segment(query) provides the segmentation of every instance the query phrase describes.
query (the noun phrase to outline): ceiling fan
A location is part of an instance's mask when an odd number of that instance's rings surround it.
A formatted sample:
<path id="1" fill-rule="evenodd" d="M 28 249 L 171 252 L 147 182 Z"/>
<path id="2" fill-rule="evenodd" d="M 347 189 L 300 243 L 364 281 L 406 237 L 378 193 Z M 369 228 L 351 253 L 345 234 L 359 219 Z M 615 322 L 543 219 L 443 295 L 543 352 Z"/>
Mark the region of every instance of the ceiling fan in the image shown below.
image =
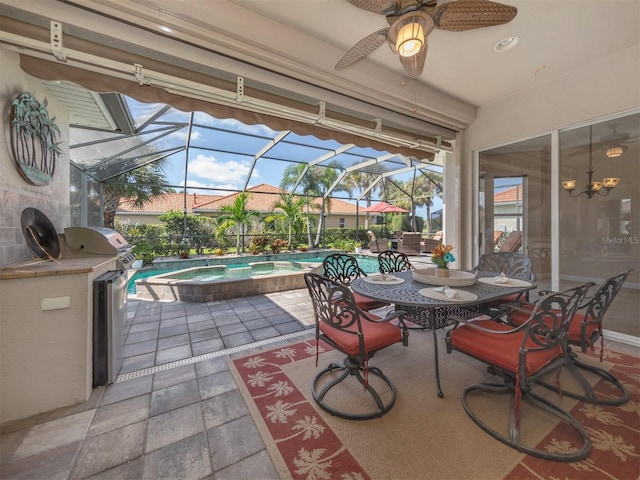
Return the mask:
<path id="1" fill-rule="evenodd" d="M 389 27 L 381 29 L 365 37 L 350 49 L 335 66 L 336 70 L 341 70 L 355 63 L 374 51 L 386 41 L 394 53 L 398 54 L 401 63 L 408 77 L 417 78 L 422 74 L 427 52 L 427 38 L 434 28 L 449 31 L 463 31 L 505 24 L 512 20 L 518 11 L 515 7 L 486 0 L 346 0 L 351 4 L 361 9 L 386 16 Z"/>
<path id="2" fill-rule="evenodd" d="M 621 132 L 617 131 L 618 126 L 614 124 L 611 128 L 612 132 L 601 139 L 601 143 L 604 143 L 603 149 L 607 158 L 615 158 L 621 156 L 626 152 L 629 144 L 638 142 L 638 137 L 632 138 L 629 133 Z"/>

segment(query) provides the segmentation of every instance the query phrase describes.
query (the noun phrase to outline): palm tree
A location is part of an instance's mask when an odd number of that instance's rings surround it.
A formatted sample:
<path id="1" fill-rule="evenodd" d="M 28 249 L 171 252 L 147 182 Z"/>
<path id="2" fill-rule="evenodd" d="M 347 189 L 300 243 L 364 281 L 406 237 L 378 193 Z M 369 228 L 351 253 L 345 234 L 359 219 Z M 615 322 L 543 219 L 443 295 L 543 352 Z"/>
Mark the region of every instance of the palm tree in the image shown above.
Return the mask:
<path id="1" fill-rule="evenodd" d="M 312 217 L 309 211 L 313 208 L 317 208 L 313 198 L 313 197 L 308 196 L 313 194 L 317 189 L 316 185 L 313 184 L 314 178 L 312 175 L 305 175 L 301 182 L 303 192 L 305 196 L 303 197 L 305 210 L 308 242 L 309 247 L 313 246 L 312 231 Z M 301 163 L 288 166 L 284 171 L 279 187 L 285 190 L 295 185 L 305 169 L 306 165 Z"/>
<path id="2" fill-rule="evenodd" d="M 307 218 L 308 214 L 302 211 L 308 202 L 304 197 L 294 197 L 285 193 L 280 193 L 280 199 L 272 205 L 273 214 L 267 218 L 267 221 L 276 220 L 281 220 L 288 230 L 288 249 L 292 250 L 292 236 L 294 228 L 302 223 Z M 276 209 L 280 209 L 282 211 L 275 212 Z"/>
<path id="3" fill-rule="evenodd" d="M 323 198 L 328 190 L 338 177 L 337 170 L 342 169 L 342 165 L 338 161 L 333 161 L 321 166 L 310 166 L 300 183 L 304 194 Z M 305 164 L 297 164 L 286 168 L 283 175 L 280 185 L 281 188 L 286 189 L 295 185 L 306 166 Z M 322 230 L 324 227 L 324 219 L 320 217 L 315 242 L 313 242 L 314 247 L 320 244 Z M 327 198 L 324 204 L 323 212 L 330 212 L 331 206 L 330 198 Z M 339 186 L 333 191 L 349 191 L 345 186 Z M 312 245 L 309 223 L 308 233 L 309 235 L 309 244 Z"/>
<path id="4" fill-rule="evenodd" d="M 236 197 L 233 203 L 229 205 L 225 205 L 221 207 L 223 213 L 218 219 L 219 225 L 217 231 L 218 236 L 223 234 L 229 229 L 236 228 L 236 254 L 240 255 L 241 236 L 245 226 L 250 226 L 252 218 L 259 218 L 259 214 L 257 211 L 247 210 L 248 192 L 241 192 Z"/>
<path id="5" fill-rule="evenodd" d="M 345 187 L 350 193 L 355 190 L 359 192 L 363 191 L 380 176 L 380 174 L 388 170 L 383 165 L 378 163 L 367 167 L 367 171 L 357 170 L 350 173 L 346 176 L 343 183 Z M 383 180 L 365 194 L 364 198 L 366 207 L 370 207 L 373 197 L 376 193 L 380 194 L 382 191 Z"/>
<path id="6" fill-rule="evenodd" d="M 141 207 L 150 201 L 153 197 L 172 192 L 172 188 L 164 187 L 168 182 L 164 174 L 165 161 L 161 159 L 138 168 L 121 174 L 103 183 L 104 227 L 114 229 L 116 211 L 122 202 L 126 203 L 133 207 Z"/>
<path id="7" fill-rule="evenodd" d="M 430 209 L 433 204 L 432 197 L 442 192 L 442 175 L 435 172 L 428 172 L 430 173 L 421 172 L 424 174 L 416 178 L 413 193 L 415 206 L 426 206 L 426 228 L 427 232 L 431 232 L 431 214 Z"/>

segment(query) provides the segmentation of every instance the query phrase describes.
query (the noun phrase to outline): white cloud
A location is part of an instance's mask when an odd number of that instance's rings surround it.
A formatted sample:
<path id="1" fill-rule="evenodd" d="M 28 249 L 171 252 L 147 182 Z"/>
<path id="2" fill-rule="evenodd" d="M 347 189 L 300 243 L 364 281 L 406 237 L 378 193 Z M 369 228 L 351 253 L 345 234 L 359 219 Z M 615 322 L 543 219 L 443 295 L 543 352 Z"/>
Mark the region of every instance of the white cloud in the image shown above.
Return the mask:
<path id="1" fill-rule="evenodd" d="M 247 125 L 235 119 L 213 119 L 212 125 L 238 132 L 256 135 L 271 137 L 271 138 L 275 137 L 277 132 L 266 126 L 261 124 Z"/>
<path id="2" fill-rule="evenodd" d="M 233 161 L 228 161 L 222 162 L 211 156 L 199 155 L 194 159 L 189 160 L 188 173 L 197 178 L 195 182 L 204 180 L 203 184 L 219 188 L 226 187 L 238 189 L 243 187 L 250 170 L 250 164 Z M 260 175 L 257 169 L 253 169 L 252 178 L 259 178 Z M 189 185 L 193 185 L 195 181 L 189 181 Z"/>
<path id="3" fill-rule="evenodd" d="M 189 180 L 187 183 L 187 193 L 193 193 L 211 195 L 218 195 L 222 196 L 227 195 L 233 193 L 228 190 L 236 190 L 238 189 L 237 185 L 231 184 L 218 184 L 195 181 L 196 180 Z M 179 186 L 183 186 L 185 182 L 180 182 Z"/>
<path id="4" fill-rule="evenodd" d="M 178 138 L 183 140 L 186 141 L 188 132 L 188 129 L 183 129 L 173 134 Z M 193 130 L 191 134 L 191 141 L 193 141 L 200 138 L 201 136 L 200 132 L 196 130 Z"/>

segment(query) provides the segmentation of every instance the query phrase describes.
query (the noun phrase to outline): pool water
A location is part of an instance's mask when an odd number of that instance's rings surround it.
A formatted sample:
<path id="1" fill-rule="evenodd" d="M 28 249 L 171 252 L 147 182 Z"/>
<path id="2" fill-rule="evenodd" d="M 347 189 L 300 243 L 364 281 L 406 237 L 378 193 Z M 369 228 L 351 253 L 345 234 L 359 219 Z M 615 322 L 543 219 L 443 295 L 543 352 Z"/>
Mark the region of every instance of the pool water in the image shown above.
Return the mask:
<path id="1" fill-rule="evenodd" d="M 155 269 L 151 268 L 138 271 L 132 275 L 128 282 L 127 292 L 132 295 L 136 295 L 136 288 L 135 281 L 163 274 L 169 273 L 173 271 L 183 270 L 182 268 L 170 269 Z M 368 274 L 378 272 L 378 262 L 377 257 L 353 255 L 355 256 L 361 269 Z M 325 257 L 320 257 L 316 258 L 310 258 L 298 261 L 296 263 L 304 264 L 311 263 L 322 263 Z M 243 264 L 238 264 L 228 265 L 225 267 L 229 270 L 240 268 L 249 268 L 248 262 Z M 200 278 L 190 277 L 191 279 L 204 280 Z M 215 280 L 222 277 L 216 276 Z"/>

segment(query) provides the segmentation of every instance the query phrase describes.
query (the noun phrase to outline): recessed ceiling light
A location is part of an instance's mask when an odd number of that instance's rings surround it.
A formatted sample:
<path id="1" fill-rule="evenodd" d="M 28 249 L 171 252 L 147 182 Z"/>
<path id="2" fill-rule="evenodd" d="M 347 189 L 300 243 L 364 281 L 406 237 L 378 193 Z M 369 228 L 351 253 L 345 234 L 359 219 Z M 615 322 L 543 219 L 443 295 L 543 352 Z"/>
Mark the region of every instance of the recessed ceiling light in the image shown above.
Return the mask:
<path id="1" fill-rule="evenodd" d="M 494 51 L 499 52 L 503 52 L 508 50 L 516 46 L 520 40 L 518 36 L 510 36 L 503 39 L 494 46 Z"/>

